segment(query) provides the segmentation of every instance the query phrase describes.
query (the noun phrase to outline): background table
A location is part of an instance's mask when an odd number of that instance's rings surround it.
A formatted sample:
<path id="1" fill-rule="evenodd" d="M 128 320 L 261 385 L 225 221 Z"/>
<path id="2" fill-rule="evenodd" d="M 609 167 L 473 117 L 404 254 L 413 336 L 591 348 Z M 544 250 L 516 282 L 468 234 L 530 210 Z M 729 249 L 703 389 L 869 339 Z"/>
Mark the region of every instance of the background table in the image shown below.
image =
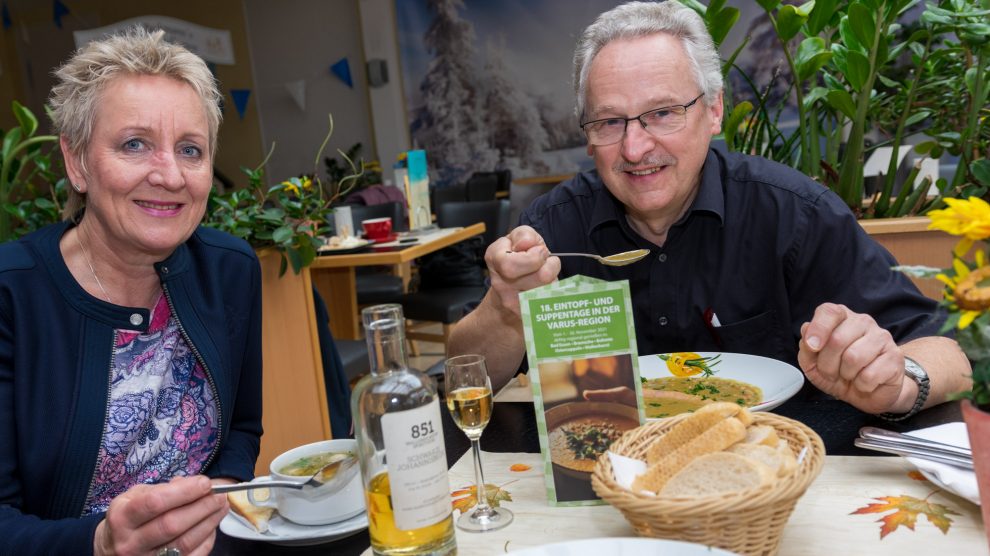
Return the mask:
<path id="1" fill-rule="evenodd" d="M 415 236 L 420 241 L 407 246 L 386 244 L 371 247 L 369 251 L 346 254 L 325 254 L 318 256 L 311 266 L 313 284 L 325 302 L 330 315 L 331 330 L 335 338 L 353 340 L 363 339 L 358 311 L 355 268 L 361 266 L 397 266 L 406 264 L 417 258 L 483 233 L 486 225 L 480 222 L 466 227 L 441 229 Z"/>

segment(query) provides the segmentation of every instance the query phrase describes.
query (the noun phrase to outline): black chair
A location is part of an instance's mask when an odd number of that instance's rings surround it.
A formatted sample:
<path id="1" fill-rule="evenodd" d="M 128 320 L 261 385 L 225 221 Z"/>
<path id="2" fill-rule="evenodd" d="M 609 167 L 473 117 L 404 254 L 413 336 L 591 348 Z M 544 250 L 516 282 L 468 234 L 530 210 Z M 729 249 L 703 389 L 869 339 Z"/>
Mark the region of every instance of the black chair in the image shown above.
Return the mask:
<path id="1" fill-rule="evenodd" d="M 394 302 L 405 293 L 405 289 L 402 277 L 393 274 L 384 269 L 376 267 L 357 267 L 356 272 L 356 285 L 357 301 L 360 306 Z M 375 205 L 350 205 L 352 220 L 356 230 L 361 230 L 361 221 L 374 218 L 391 217 L 394 231 L 406 231 L 408 227 L 401 204 L 394 202 Z"/>
<path id="2" fill-rule="evenodd" d="M 506 169 L 498 170 L 494 172 L 497 177 L 497 192 L 503 192 L 507 194 L 509 193 L 512 180 L 511 170 Z"/>
<path id="3" fill-rule="evenodd" d="M 491 243 L 508 232 L 509 223 L 510 205 L 508 200 L 487 200 L 487 201 L 452 203 L 445 204 L 437 210 L 437 223 L 439 227 L 444 228 L 470 225 L 478 222 L 482 222 L 487 226 L 483 236 L 482 255 Z"/>
<path id="4" fill-rule="evenodd" d="M 457 184 L 447 186 L 432 188 L 430 194 L 431 211 L 436 214 L 440 206 L 447 203 L 454 202 L 463 202 L 467 200 L 467 192 L 465 184 Z"/>
<path id="5" fill-rule="evenodd" d="M 496 199 L 496 193 L 499 183 L 499 178 L 495 172 L 475 172 L 467 181 L 465 185 L 467 201 L 489 201 Z"/>
<path id="6" fill-rule="evenodd" d="M 486 291 L 482 268 L 484 251 L 495 239 L 506 233 L 509 216 L 509 202 L 496 201 L 448 203 L 441 206 L 437 214 L 437 221 L 440 228 L 464 226 L 483 221 L 487 227 L 480 240 L 471 245 L 470 240 L 438 252 L 439 260 L 437 273 L 427 273 L 425 263 L 420 269 L 421 283 L 418 291 L 403 295 L 400 299 L 406 319 L 417 322 L 407 325 L 407 338 L 411 343 L 411 352 L 418 355 L 418 348 L 412 341 L 428 341 L 446 344 L 452 326 L 474 305 L 482 299 Z M 440 334 L 421 331 L 432 323 L 440 323 L 442 330 Z M 455 281 L 458 276 L 465 278 L 462 284 Z"/>

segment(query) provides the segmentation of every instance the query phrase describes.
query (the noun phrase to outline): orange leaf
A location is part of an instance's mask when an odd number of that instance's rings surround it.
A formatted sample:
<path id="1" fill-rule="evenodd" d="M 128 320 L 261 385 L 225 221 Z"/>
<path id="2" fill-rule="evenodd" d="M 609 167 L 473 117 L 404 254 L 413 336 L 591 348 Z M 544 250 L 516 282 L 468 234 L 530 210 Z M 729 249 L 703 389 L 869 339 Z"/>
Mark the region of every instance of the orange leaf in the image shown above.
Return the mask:
<path id="1" fill-rule="evenodd" d="M 472 486 L 467 488 L 457 490 L 452 493 L 452 508 L 458 510 L 463 513 L 477 505 L 477 486 Z M 502 501 L 512 501 L 509 491 L 492 484 L 485 484 L 485 494 L 490 505 L 494 507 L 498 507 Z"/>
<path id="2" fill-rule="evenodd" d="M 919 471 L 917 470 L 913 470 L 907 473 L 908 477 L 914 480 L 919 481 L 925 481 L 929 480 Z"/>
<path id="3" fill-rule="evenodd" d="M 524 472 L 530 470 L 531 466 L 524 464 L 518 463 L 510 466 L 510 471 L 515 472 Z"/>
<path id="4" fill-rule="evenodd" d="M 930 522 L 946 534 L 953 520 L 947 515 L 961 515 L 942 504 L 931 503 L 926 499 L 920 499 L 905 495 L 894 497 L 880 497 L 874 499 L 883 502 L 869 504 L 852 512 L 850 515 L 891 512 L 877 521 L 882 522 L 880 538 L 882 539 L 902 525 L 913 531 L 919 514 L 924 514 Z"/>

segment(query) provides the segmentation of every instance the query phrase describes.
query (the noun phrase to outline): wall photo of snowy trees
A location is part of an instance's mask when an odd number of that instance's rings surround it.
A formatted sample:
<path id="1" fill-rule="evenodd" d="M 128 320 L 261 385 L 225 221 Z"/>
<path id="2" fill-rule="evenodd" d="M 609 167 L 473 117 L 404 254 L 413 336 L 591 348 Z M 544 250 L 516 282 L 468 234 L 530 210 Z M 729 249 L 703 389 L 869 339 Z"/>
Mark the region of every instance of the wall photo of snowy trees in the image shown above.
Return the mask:
<path id="1" fill-rule="evenodd" d="M 403 83 L 410 135 L 414 148 L 425 149 L 431 170 L 431 184 L 441 186 L 463 182 L 475 171 L 510 169 L 514 178 L 572 173 L 593 166 L 585 151 L 585 141 L 574 112 L 575 103 L 572 82 L 572 56 L 579 33 L 602 12 L 615 5 L 615 0 L 395 0 Z"/>

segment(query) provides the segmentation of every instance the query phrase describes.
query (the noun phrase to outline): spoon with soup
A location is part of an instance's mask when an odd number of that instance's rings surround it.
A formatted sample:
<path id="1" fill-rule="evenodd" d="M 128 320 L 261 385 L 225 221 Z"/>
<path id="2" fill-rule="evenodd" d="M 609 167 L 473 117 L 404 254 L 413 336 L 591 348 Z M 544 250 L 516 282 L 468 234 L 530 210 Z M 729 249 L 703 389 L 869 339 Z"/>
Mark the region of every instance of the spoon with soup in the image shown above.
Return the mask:
<path id="1" fill-rule="evenodd" d="M 214 493 L 221 493 L 262 488 L 288 488 L 300 490 L 306 488 L 320 488 L 324 493 L 334 492 L 348 483 L 358 470 L 356 454 L 350 452 L 330 452 L 301 458 L 279 470 L 282 475 L 308 477 L 306 481 L 269 481 L 249 482 L 225 485 L 215 485 L 211 488 Z"/>
<path id="2" fill-rule="evenodd" d="M 638 249 L 605 256 L 587 253 L 550 253 L 550 256 L 562 257 L 569 256 L 577 256 L 591 258 L 596 260 L 603 265 L 612 266 L 624 266 L 638 261 L 649 255 L 650 249 Z M 507 251 L 507 253 L 512 253 L 512 251 Z"/>

